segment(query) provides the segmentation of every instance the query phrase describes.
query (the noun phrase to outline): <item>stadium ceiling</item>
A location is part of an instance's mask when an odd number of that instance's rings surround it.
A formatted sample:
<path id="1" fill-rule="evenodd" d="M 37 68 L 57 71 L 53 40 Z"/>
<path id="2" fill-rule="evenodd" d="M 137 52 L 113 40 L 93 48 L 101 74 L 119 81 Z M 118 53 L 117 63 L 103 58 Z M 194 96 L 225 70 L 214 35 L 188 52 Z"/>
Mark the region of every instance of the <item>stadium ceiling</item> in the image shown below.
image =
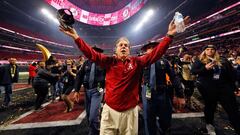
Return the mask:
<path id="1" fill-rule="evenodd" d="M 72 12 L 75 19 L 75 20 L 91 25 L 101 26 L 105 26 L 114 25 L 122 22 L 126 20 L 132 16 L 136 13 L 144 6 L 147 1 L 148 0 L 134 0 L 130 1 L 127 5 L 118 10 L 106 12 L 110 9 L 115 9 L 113 8 L 118 6 L 116 5 L 123 3 L 123 2 L 109 0 L 101 1 L 91 0 L 88 2 L 81 1 L 77 1 L 76 5 L 73 3 L 67 0 L 62 1 L 58 0 L 46 0 L 47 4 L 48 3 L 57 9 L 68 9 Z M 95 11 L 96 12 L 87 11 L 91 9 L 85 10 L 77 6 L 82 4 L 87 3 L 88 3 L 86 7 L 90 7 L 93 9 L 98 9 L 93 11 Z M 96 11 L 104 11 L 107 13 L 99 13 Z M 106 9 L 106 10 L 103 9 L 107 8 Z"/>
<path id="2" fill-rule="evenodd" d="M 74 41 L 60 32 L 56 23 L 45 16 L 41 12 L 42 8 L 48 9 L 52 14 L 56 14 L 57 9 L 50 5 L 49 1 L 61 2 L 66 1 L 75 5 L 75 8 L 83 10 L 93 14 L 103 15 L 120 11 L 133 2 L 143 2 L 141 8 L 133 14 L 120 22 L 110 25 L 90 25 L 77 20 L 74 27 L 82 38 L 91 45 L 97 45 L 106 50 L 112 50 L 114 43 L 119 37 L 124 36 L 128 37 L 132 45 L 135 45 L 143 43 L 157 35 L 164 35 L 167 31 L 168 24 L 172 19 L 176 11 L 181 12 L 184 16 L 188 15 L 191 16 L 192 20 L 197 20 L 206 16 L 220 9 L 239 1 L 237 0 L 13 0 L 0 0 L 0 27 L 8 28 L 12 30 L 16 29 L 27 33 L 31 36 L 39 35 L 47 37 L 54 41 L 70 45 L 74 45 Z M 153 10 L 153 14 L 143 26 L 136 31 L 135 28 L 144 18 L 144 17 L 149 10 Z"/>

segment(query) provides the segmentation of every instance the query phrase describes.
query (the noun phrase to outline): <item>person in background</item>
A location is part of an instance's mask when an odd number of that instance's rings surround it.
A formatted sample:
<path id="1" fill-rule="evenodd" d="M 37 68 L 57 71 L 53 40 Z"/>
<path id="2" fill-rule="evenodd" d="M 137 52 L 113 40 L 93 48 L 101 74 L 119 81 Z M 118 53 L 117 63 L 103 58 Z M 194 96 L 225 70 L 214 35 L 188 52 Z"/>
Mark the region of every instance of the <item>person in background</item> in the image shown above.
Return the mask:
<path id="1" fill-rule="evenodd" d="M 33 84 L 34 77 L 35 77 L 37 73 L 36 74 L 37 64 L 38 63 L 34 62 L 33 63 L 29 65 L 29 70 L 28 68 L 29 74 L 28 82 L 29 86 L 31 84 Z"/>
<path id="2" fill-rule="evenodd" d="M 63 88 L 62 99 L 65 103 L 66 105 L 66 110 L 63 112 L 68 112 L 72 111 L 74 104 L 74 103 L 69 97 L 69 95 L 72 91 L 74 89 L 74 85 L 77 71 L 77 66 L 76 68 L 75 64 L 72 59 L 67 59 L 66 61 L 65 72 L 63 76 L 64 79 L 63 80 L 64 87 Z"/>
<path id="3" fill-rule="evenodd" d="M 172 116 L 173 108 L 172 104 L 171 99 L 172 90 L 174 89 L 177 97 L 178 103 L 184 106 L 185 102 L 184 95 L 184 93 L 180 80 L 173 71 L 169 64 L 169 63 L 166 59 L 162 58 L 161 59 L 147 67 L 144 68 L 143 73 L 143 82 L 142 93 L 143 111 L 145 130 L 145 134 L 148 135 L 157 135 L 158 133 L 162 135 L 168 134 L 170 131 Z M 153 41 L 148 43 L 141 48 L 141 50 L 143 50 L 145 54 L 147 54 L 151 53 L 155 46 L 159 44 L 159 42 L 157 42 Z"/>
<path id="4" fill-rule="evenodd" d="M 85 61 L 85 59 L 83 55 L 80 55 L 78 61 L 77 65 L 77 69 L 78 71 L 81 70 L 82 66 Z"/>
<path id="5" fill-rule="evenodd" d="M 240 134 L 240 116 L 234 92 L 239 92 L 235 85 L 235 73 L 231 63 L 225 58 L 220 58 L 219 53 L 218 55 L 217 48 L 213 45 L 207 45 L 203 47 L 203 52 L 200 54 L 199 59 L 194 62 L 191 70 L 193 74 L 197 75 L 197 87 L 203 98 L 205 107 L 204 110 L 204 116 L 206 123 L 206 127 L 208 134 L 212 135 L 216 135 L 214 124 L 214 114 L 216 110 L 217 105 L 218 101 L 222 106 L 228 115 L 230 121 L 237 134 Z"/>
<path id="6" fill-rule="evenodd" d="M 234 93 L 238 96 L 240 96 L 240 55 L 238 55 L 235 61 L 236 64 L 235 67 L 237 74 L 236 84 L 239 91 L 238 91 Z M 240 104 L 240 103 L 239 102 L 239 104 Z"/>
<path id="7" fill-rule="evenodd" d="M 99 66 L 89 60 L 85 61 L 80 71 L 78 72 L 75 83 L 75 94 L 74 98 L 79 97 L 79 91 L 82 85 L 84 86 L 85 90 L 85 107 L 89 124 L 89 135 L 99 135 L 100 121 L 100 114 L 101 104 L 105 86 L 105 75 L 106 73 L 104 69 L 103 69 Z M 93 49 L 99 53 L 103 53 L 103 49 L 94 46 Z"/>
<path id="8" fill-rule="evenodd" d="M 195 80 L 195 76 L 193 74 L 192 76 L 191 70 L 193 61 L 192 63 L 192 56 L 188 54 L 185 54 L 183 57 L 181 64 L 182 70 L 181 69 L 182 77 L 182 82 L 185 88 L 184 92 L 186 101 L 186 107 L 188 107 L 188 109 L 193 110 L 194 108 L 191 101 L 191 98 L 194 92 L 195 85 L 194 84 Z"/>
<path id="9" fill-rule="evenodd" d="M 2 86 L 3 87 L 5 91 L 5 95 L 3 105 L 1 105 L 5 108 L 7 108 L 10 104 L 11 100 L 12 88 L 13 83 L 17 83 L 19 78 L 19 70 L 17 65 L 16 62 L 17 61 L 16 58 L 9 58 L 9 64 L 0 66 L 0 86 Z"/>
<path id="10" fill-rule="evenodd" d="M 44 61 L 40 61 L 39 63 L 38 61 L 38 65 L 37 74 L 35 78 L 34 77 L 33 86 L 34 90 L 37 95 L 35 102 L 35 110 L 41 110 L 42 108 L 42 106 L 41 106 L 45 99 L 48 93 L 48 91 L 51 85 L 51 82 L 54 80 L 58 80 L 60 75 L 58 74 L 53 74 L 52 75 L 50 66 L 46 65 Z M 47 62 L 45 62 L 49 64 L 51 63 Z"/>
<path id="11" fill-rule="evenodd" d="M 61 79 L 57 80 L 57 81 L 52 83 L 52 87 L 51 87 L 52 89 L 52 93 L 51 91 L 52 95 L 52 102 L 55 102 L 56 97 L 59 96 L 59 100 L 61 100 L 61 96 L 63 88 L 63 84 Z M 56 62 L 51 69 L 51 73 L 56 74 L 58 74 L 62 76 L 63 72 L 63 65 L 61 61 L 62 60 L 56 60 Z"/>

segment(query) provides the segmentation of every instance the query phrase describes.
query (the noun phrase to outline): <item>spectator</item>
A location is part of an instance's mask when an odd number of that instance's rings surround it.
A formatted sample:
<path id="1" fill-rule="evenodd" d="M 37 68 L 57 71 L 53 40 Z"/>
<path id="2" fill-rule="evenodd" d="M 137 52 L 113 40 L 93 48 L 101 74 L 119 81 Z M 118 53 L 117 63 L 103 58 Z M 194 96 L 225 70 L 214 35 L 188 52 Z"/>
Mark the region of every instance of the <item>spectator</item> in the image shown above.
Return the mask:
<path id="1" fill-rule="evenodd" d="M 235 82 L 234 72 L 233 68 L 231 64 L 227 59 L 221 58 L 220 57 L 215 46 L 213 45 L 208 45 L 204 47 L 203 51 L 200 55 L 198 60 L 194 62 L 192 69 L 192 73 L 198 75 L 197 81 L 197 85 L 198 89 L 202 96 L 203 97 L 205 106 L 204 111 L 204 115 L 206 122 L 206 128 L 208 132 L 208 134 L 213 135 L 215 135 L 215 129 L 213 124 L 214 116 L 218 101 L 219 101 L 222 106 L 228 115 L 229 119 L 235 130 L 239 135 L 240 133 L 240 127 L 239 120 L 240 122 L 240 117 L 237 104 L 236 99 L 234 92 L 236 89 L 234 82 Z"/>
<path id="2" fill-rule="evenodd" d="M 45 64 L 46 63 L 42 61 L 38 63 L 39 67 L 38 65 L 37 74 L 35 78 L 34 77 L 33 87 L 37 96 L 35 102 L 35 110 L 41 110 L 42 108 L 41 106 L 45 99 L 48 93 L 48 90 L 51 84 L 50 84 L 53 80 L 57 80 L 59 78 L 59 74 L 52 74 L 50 71 L 50 66 L 46 66 Z"/>
<path id="3" fill-rule="evenodd" d="M 12 86 L 12 84 L 18 82 L 19 75 L 19 71 L 18 67 L 16 63 L 16 58 L 11 58 L 9 59 L 9 63 L 8 65 L 4 65 L 0 66 L 0 86 L 4 87 L 5 91 L 5 95 L 4 100 L 3 107 L 8 107 L 10 102 L 11 102 Z"/>
<path id="4" fill-rule="evenodd" d="M 29 70 L 28 68 L 29 73 L 28 84 L 33 84 L 34 77 L 35 77 L 37 73 L 36 72 L 37 66 L 36 62 L 33 62 L 33 63 L 29 65 Z"/>

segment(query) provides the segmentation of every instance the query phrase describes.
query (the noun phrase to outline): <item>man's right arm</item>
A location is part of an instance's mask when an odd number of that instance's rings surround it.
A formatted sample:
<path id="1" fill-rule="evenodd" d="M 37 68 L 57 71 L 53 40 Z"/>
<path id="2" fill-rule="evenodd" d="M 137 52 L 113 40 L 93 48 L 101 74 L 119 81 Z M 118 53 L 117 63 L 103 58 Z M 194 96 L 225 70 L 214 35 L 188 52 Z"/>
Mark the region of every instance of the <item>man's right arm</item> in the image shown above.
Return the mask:
<path id="1" fill-rule="evenodd" d="M 104 67 L 110 64 L 111 60 L 111 57 L 109 57 L 101 53 L 97 52 L 93 49 L 83 40 L 79 37 L 76 40 L 75 38 L 75 43 L 76 43 L 78 47 L 89 60 L 96 63 L 102 67 Z"/>
<path id="2" fill-rule="evenodd" d="M 67 30 L 63 28 L 60 24 L 59 28 L 60 26 L 60 31 L 61 31 L 67 35 L 73 38 L 78 47 L 88 59 L 97 64 L 101 66 L 101 67 L 105 67 L 109 65 L 112 61 L 112 57 L 109 57 L 101 53 L 99 53 L 95 51 L 84 41 L 80 38 L 78 34 L 74 28 L 68 29 Z"/>

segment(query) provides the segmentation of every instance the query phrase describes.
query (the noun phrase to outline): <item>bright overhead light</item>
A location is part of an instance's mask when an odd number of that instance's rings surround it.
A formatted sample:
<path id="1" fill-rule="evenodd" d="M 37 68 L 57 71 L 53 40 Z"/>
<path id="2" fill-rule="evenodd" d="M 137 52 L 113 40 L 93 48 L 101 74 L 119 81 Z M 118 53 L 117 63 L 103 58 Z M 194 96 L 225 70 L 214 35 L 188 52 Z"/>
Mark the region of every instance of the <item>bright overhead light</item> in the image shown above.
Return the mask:
<path id="1" fill-rule="evenodd" d="M 41 11 L 46 17 L 58 24 L 59 24 L 59 22 L 55 16 L 46 9 L 44 8 L 42 8 Z"/>
<path id="2" fill-rule="evenodd" d="M 146 16 L 149 17 L 153 15 L 154 13 L 155 12 L 151 9 L 147 11 Z"/>
<path id="3" fill-rule="evenodd" d="M 143 22 L 139 23 L 135 28 L 135 31 L 137 31 L 142 28 L 143 24 Z"/>
<path id="4" fill-rule="evenodd" d="M 46 15 L 47 14 L 49 14 L 48 10 L 44 8 L 43 9 L 42 7 L 41 12 Z"/>
<path id="5" fill-rule="evenodd" d="M 141 29 L 142 26 L 143 28 L 143 26 L 150 18 L 154 13 L 155 12 L 151 9 L 147 11 L 142 19 L 139 23 L 137 26 L 136 24 L 135 31 L 137 31 Z"/>

